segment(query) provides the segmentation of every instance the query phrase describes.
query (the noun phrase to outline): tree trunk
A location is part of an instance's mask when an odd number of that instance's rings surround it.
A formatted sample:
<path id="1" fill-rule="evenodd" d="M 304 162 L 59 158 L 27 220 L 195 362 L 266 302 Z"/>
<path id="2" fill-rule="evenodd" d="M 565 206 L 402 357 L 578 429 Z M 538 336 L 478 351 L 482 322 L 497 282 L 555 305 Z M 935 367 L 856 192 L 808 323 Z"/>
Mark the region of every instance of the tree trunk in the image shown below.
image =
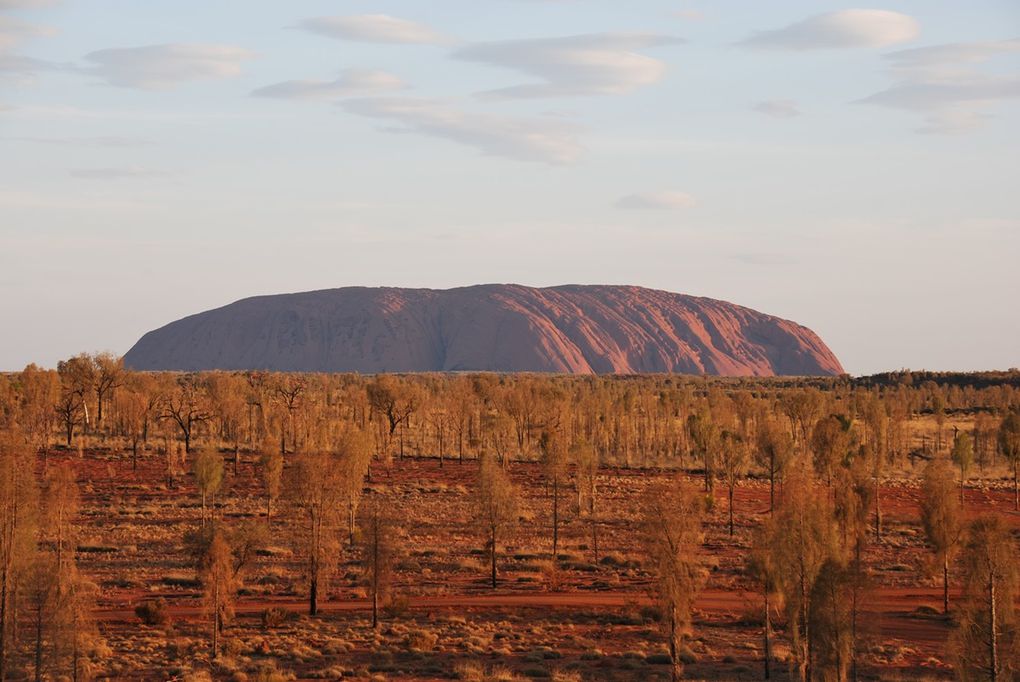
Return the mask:
<path id="1" fill-rule="evenodd" d="M 490 535 L 490 549 L 491 571 L 491 585 L 494 590 L 497 585 L 496 549 L 496 534 L 493 528 Z"/>
<path id="2" fill-rule="evenodd" d="M 989 622 L 990 630 L 989 634 L 990 676 L 991 682 L 996 682 L 998 674 L 997 637 L 996 616 L 995 589 L 995 578 L 994 573 L 990 570 L 989 577 Z"/>
<path id="3" fill-rule="evenodd" d="M 764 597 L 764 666 L 764 679 L 768 680 L 771 676 L 770 666 L 771 654 L 771 645 L 770 632 L 771 628 L 770 619 L 770 606 L 767 585 L 763 591 Z"/>
<path id="4" fill-rule="evenodd" d="M 945 552 L 943 559 L 943 604 L 944 606 L 943 613 L 948 615 L 949 607 L 948 584 L 948 552 Z"/>
<path id="5" fill-rule="evenodd" d="M 559 500 L 559 493 L 558 478 L 553 480 L 553 493 L 552 508 L 553 514 L 553 562 L 556 562 L 558 554 L 558 532 L 559 516 L 558 512 Z"/>
<path id="6" fill-rule="evenodd" d="M 317 577 L 315 576 L 313 570 L 313 575 L 310 580 L 309 601 L 309 615 L 313 616 L 317 615 L 317 594 L 318 584 Z"/>
<path id="7" fill-rule="evenodd" d="M 734 490 L 734 486 L 730 483 L 728 493 L 728 500 L 729 534 L 731 538 L 734 534 L 734 512 L 733 508 Z"/>
<path id="8" fill-rule="evenodd" d="M 682 678 L 682 664 L 678 644 L 678 639 L 675 615 L 671 613 L 670 620 L 670 629 L 669 644 L 671 663 L 671 676 L 672 682 L 679 682 Z"/>

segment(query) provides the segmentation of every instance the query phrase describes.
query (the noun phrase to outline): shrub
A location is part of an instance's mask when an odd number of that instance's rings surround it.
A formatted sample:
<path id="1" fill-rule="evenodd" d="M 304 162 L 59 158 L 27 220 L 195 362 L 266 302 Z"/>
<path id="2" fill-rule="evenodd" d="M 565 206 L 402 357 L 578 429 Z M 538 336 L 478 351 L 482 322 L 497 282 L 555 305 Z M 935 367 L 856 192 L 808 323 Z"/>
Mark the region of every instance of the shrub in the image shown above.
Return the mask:
<path id="1" fill-rule="evenodd" d="M 165 599 L 161 598 L 154 601 L 146 601 L 136 606 L 135 611 L 136 616 L 144 623 L 151 626 L 164 626 L 168 624 L 170 620 L 167 603 Z"/>
<path id="2" fill-rule="evenodd" d="M 410 631 L 406 637 L 405 643 L 408 648 L 415 651 L 426 652 L 433 650 L 438 640 L 438 635 L 430 631 L 421 629 Z"/>
<path id="3" fill-rule="evenodd" d="M 264 610 L 261 615 L 261 619 L 263 627 L 268 628 L 273 628 L 278 627 L 288 620 L 291 615 L 286 611 L 277 607 L 269 607 Z"/>

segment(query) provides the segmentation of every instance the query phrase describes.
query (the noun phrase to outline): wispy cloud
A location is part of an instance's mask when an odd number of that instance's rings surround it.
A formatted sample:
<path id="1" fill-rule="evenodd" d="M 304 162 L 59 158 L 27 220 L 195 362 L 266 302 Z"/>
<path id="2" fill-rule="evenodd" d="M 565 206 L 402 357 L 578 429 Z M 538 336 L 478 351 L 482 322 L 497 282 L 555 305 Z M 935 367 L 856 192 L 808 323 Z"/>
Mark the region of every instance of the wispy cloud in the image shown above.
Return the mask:
<path id="1" fill-rule="evenodd" d="M 757 102 L 752 106 L 752 110 L 759 113 L 776 118 L 792 118 L 801 114 L 796 102 L 788 99 L 773 99 Z"/>
<path id="2" fill-rule="evenodd" d="M 55 34 L 54 29 L 24 22 L 9 16 L 0 14 L 0 51 L 8 50 L 25 40 L 35 37 L 51 36 Z"/>
<path id="3" fill-rule="evenodd" d="M 120 148 L 134 148 L 153 144 L 152 140 L 135 137 L 109 136 L 96 136 L 94 137 L 66 137 L 62 138 L 46 137 L 11 137 L 2 139 L 12 141 L 61 146 L 86 146 Z"/>
<path id="4" fill-rule="evenodd" d="M 168 177 L 173 174 L 163 171 L 133 167 L 127 168 L 107 167 L 105 168 L 91 168 L 73 169 L 68 172 L 72 177 L 80 179 L 99 180 L 147 179 Z"/>
<path id="5" fill-rule="evenodd" d="M 528 118 L 462 111 L 445 102 L 413 98 L 367 98 L 342 101 L 339 105 L 347 112 L 367 117 L 398 122 L 402 127 L 387 131 L 414 133 L 448 140 L 472 147 L 486 155 L 551 164 L 566 164 L 575 161 L 584 150 L 576 138 L 575 126 L 551 119 Z"/>
<path id="6" fill-rule="evenodd" d="M 277 83 L 254 90 L 251 94 L 257 97 L 288 99 L 321 100 L 330 100 L 353 96 L 361 96 L 386 91 L 399 90 L 407 87 L 406 82 L 389 72 L 373 70 L 349 69 L 341 72 L 338 78 L 330 81 L 318 80 L 290 80 Z"/>
<path id="7" fill-rule="evenodd" d="M 520 85 L 489 91 L 481 94 L 491 97 L 520 98 L 622 94 L 659 81 L 667 68 L 662 61 L 637 53 L 640 49 L 684 42 L 678 38 L 651 33 L 605 33 L 541 39 L 515 40 L 478 43 L 457 50 L 453 55 L 460 60 L 483 63 L 515 70 L 537 77 L 541 82 Z"/>
<path id="8" fill-rule="evenodd" d="M 180 84 L 193 81 L 228 78 L 241 74 L 241 63 L 254 57 L 254 53 L 241 47 L 211 44 L 164 44 L 130 48 L 104 49 L 87 54 L 83 59 L 92 65 L 80 70 L 96 75 L 109 84 L 120 87 L 157 90 L 172 88 Z"/>
<path id="9" fill-rule="evenodd" d="M 913 17 L 893 11 L 872 9 L 847 9 L 813 16 L 779 29 L 760 31 L 751 35 L 739 44 L 750 47 L 795 50 L 807 50 L 870 47 L 883 47 L 913 40 L 920 34 L 920 26 Z"/>
<path id="10" fill-rule="evenodd" d="M 960 133 L 975 129 L 992 116 L 985 111 L 1000 100 L 1020 98 L 1020 75 L 981 71 L 979 66 L 993 58 L 1020 51 L 1020 40 L 1013 40 L 944 44 L 899 51 L 884 55 L 895 82 L 891 86 L 858 101 L 925 115 L 925 123 L 917 128 L 917 132 L 932 134 Z"/>
<path id="11" fill-rule="evenodd" d="M 367 15 L 338 16 L 309 18 L 299 23 L 298 27 L 307 31 L 333 39 L 364 42 L 408 44 L 427 44 L 436 45 L 450 42 L 450 40 L 426 25 L 382 14 Z"/>
<path id="12" fill-rule="evenodd" d="M 695 197 L 688 193 L 674 190 L 663 190 L 637 193 L 625 196 L 618 200 L 616 204 L 619 208 L 647 210 L 673 210 L 693 207 L 697 203 Z"/>

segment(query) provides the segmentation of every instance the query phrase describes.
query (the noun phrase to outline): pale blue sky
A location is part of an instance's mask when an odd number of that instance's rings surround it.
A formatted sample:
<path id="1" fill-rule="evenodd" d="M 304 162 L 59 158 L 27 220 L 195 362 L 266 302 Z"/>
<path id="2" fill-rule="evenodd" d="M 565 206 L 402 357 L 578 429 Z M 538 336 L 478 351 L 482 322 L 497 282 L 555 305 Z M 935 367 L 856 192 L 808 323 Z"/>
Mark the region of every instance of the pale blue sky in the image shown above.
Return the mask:
<path id="1" fill-rule="evenodd" d="M 800 322 L 816 330 L 853 374 L 908 367 L 938 369 L 1003 368 L 1020 365 L 1020 205 L 1019 192 L 1020 5 L 1011 0 L 884 3 L 475 0 L 347 2 L 0 0 L 0 369 L 19 369 L 31 360 L 47 365 L 81 350 L 126 351 L 142 333 L 180 317 L 251 295 L 355 285 L 448 287 L 486 282 L 635 284 L 725 299 Z"/>

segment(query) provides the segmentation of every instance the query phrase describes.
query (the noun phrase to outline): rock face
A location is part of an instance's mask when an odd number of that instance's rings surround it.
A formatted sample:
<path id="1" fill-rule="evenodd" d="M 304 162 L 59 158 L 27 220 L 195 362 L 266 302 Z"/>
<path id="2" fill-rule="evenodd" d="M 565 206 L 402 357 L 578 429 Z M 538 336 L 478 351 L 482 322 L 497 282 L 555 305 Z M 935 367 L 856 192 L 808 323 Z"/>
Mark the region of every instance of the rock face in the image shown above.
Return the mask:
<path id="1" fill-rule="evenodd" d="M 838 360 L 814 332 L 798 324 L 722 301 L 630 286 L 561 286 L 546 288 L 493 284 L 443 290 L 356 287 L 250 298 L 179 320 L 144 335 L 124 357 L 126 366 L 141 370 L 262 369 L 280 371 L 336 372 L 515 371 L 574 373 L 643 373 L 664 372 L 725 375 L 830 375 L 844 372 Z"/>

